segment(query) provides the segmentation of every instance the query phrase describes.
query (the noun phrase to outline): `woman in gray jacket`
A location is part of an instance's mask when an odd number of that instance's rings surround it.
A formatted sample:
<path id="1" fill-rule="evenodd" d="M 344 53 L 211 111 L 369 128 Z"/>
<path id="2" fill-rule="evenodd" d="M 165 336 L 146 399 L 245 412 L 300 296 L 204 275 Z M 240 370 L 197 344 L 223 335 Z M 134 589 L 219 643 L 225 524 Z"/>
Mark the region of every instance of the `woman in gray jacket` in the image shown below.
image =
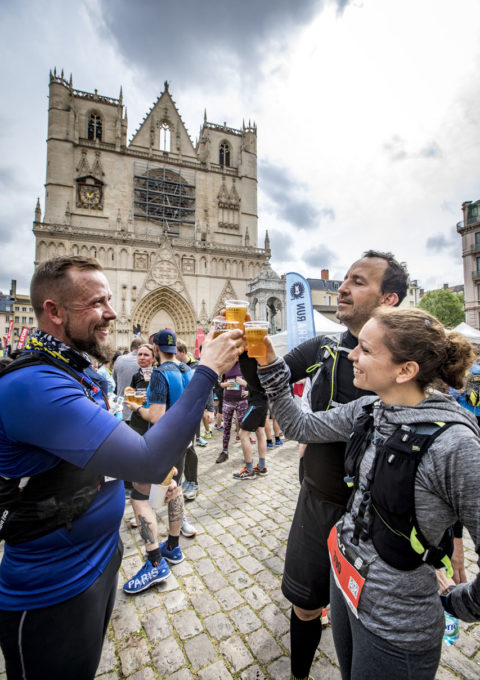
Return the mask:
<path id="1" fill-rule="evenodd" d="M 447 333 L 436 319 L 423 311 L 380 308 L 361 330 L 357 347 L 348 355 L 354 365 L 354 385 L 375 392 L 379 397 L 365 397 L 323 413 L 302 413 L 289 393 L 289 368 L 275 354 L 269 339 L 266 365 L 258 367 L 259 377 L 269 396 L 272 409 L 286 436 L 294 440 L 316 442 L 347 441 L 345 482 L 353 489 L 348 511 L 333 528 L 328 541 L 333 576 L 331 587 L 332 624 L 335 644 L 344 680 L 392 679 L 399 680 L 433 680 L 440 658 L 445 610 L 468 622 L 480 620 L 480 576 L 439 596 L 435 567 L 449 565 L 446 531 L 459 519 L 469 531 L 479 554 L 480 543 L 480 431 L 474 418 L 446 395 L 427 389 L 438 376 L 452 387 L 460 387 L 466 371 L 473 361 L 472 347 L 461 335 Z"/>

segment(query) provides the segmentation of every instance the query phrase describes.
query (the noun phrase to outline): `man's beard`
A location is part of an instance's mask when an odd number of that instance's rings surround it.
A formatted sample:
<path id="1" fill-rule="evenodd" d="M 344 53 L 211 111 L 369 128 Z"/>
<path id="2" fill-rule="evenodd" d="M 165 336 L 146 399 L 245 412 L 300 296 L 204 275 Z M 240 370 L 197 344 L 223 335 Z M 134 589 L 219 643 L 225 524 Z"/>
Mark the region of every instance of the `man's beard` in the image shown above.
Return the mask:
<path id="1" fill-rule="evenodd" d="M 71 335 L 69 320 L 67 319 L 64 330 L 68 340 L 68 344 L 74 349 L 80 352 L 84 352 L 103 363 L 110 361 L 113 355 L 114 351 L 110 344 L 101 344 L 94 334 L 98 328 L 105 328 L 105 325 L 99 325 L 95 327 L 92 333 L 92 336 L 87 338 L 76 338 Z"/>

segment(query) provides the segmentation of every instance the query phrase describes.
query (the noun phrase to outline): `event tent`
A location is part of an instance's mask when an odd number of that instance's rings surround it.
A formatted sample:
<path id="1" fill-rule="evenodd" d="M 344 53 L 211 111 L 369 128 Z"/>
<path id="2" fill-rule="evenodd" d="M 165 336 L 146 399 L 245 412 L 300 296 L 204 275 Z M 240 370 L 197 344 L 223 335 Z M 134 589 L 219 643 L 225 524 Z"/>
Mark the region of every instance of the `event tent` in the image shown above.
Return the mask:
<path id="1" fill-rule="evenodd" d="M 480 344 L 480 332 L 466 323 L 462 322 L 453 329 L 453 331 L 458 333 L 474 344 Z"/>
<path id="2" fill-rule="evenodd" d="M 320 335 L 337 336 L 346 330 L 346 327 L 331 320 L 323 314 L 314 309 L 314 319 L 316 335 Z M 283 331 L 272 336 L 270 338 L 277 354 L 281 356 L 285 355 L 288 351 L 288 340 L 287 331 Z"/>

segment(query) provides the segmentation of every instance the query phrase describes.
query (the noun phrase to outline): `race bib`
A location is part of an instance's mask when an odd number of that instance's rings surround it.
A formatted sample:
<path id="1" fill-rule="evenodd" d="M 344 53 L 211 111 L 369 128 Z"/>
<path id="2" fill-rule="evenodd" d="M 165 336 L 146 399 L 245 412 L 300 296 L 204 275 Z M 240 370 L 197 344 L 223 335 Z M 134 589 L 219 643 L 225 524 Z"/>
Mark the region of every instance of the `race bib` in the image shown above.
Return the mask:
<path id="1" fill-rule="evenodd" d="M 354 615 L 358 618 L 358 605 L 365 582 L 366 572 L 369 568 L 361 570 L 365 572 L 363 576 L 347 558 L 345 547 L 339 539 L 336 524 L 330 532 L 328 540 L 328 546 L 331 565 L 336 584 L 340 589 L 347 603 Z M 357 565 L 359 569 L 361 565 Z M 361 558 L 356 559 L 361 560 Z"/>

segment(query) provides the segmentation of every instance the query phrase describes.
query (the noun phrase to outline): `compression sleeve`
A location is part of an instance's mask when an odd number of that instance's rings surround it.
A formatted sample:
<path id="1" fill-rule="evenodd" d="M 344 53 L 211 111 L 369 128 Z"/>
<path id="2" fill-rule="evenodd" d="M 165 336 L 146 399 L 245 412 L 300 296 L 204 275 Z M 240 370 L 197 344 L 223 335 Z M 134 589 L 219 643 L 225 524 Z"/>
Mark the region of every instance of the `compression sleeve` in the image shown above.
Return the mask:
<path id="1" fill-rule="evenodd" d="M 143 437 L 139 435 L 125 423 L 121 423 L 103 442 L 85 467 L 93 472 L 112 477 L 147 483 L 161 483 L 171 469 L 178 461 L 192 439 L 203 414 L 208 394 L 217 378 L 217 373 L 201 364 L 196 370 L 194 376 L 178 401 L 147 432 Z"/>

